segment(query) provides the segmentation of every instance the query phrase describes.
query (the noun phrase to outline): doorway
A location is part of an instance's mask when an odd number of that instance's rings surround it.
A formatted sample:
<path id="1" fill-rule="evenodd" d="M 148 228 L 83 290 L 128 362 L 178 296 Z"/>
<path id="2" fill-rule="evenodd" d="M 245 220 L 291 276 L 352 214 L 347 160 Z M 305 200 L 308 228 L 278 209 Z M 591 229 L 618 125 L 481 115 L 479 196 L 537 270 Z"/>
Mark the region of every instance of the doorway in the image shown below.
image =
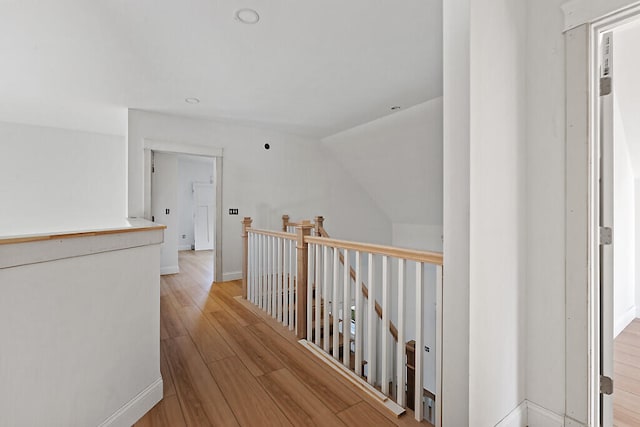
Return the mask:
<path id="1" fill-rule="evenodd" d="M 612 255 L 601 260 L 602 269 L 608 276 L 602 283 L 604 296 L 608 285 L 605 280 L 611 280 L 612 293 L 611 302 L 607 296 L 603 298 L 603 327 L 612 328 L 612 336 L 602 333 L 602 359 L 612 373 L 613 387 L 610 405 L 613 412 L 613 425 L 640 425 L 640 320 L 638 316 L 640 289 L 636 263 L 637 231 L 638 227 L 637 194 L 640 184 L 640 128 L 636 124 L 640 109 L 640 86 L 637 82 L 637 77 L 640 72 L 640 63 L 637 59 L 637 47 L 640 42 L 640 18 L 636 17 L 628 22 L 622 23 L 603 35 L 603 43 L 608 44 L 610 91 L 607 101 L 601 100 L 601 122 L 603 150 L 612 158 L 603 155 L 603 160 L 613 165 L 612 171 L 605 176 L 612 181 L 603 191 L 612 191 L 611 196 L 602 198 L 601 203 L 608 203 L 602 208 L 613 222 L 609 224 L 612 230 Z M 603 397 L 603 416 L 610 418 L 607 400 Z M 610 425 L 608 420 L 603 420 L 603 425 Z"/>
<path id="2" fill-rule="evenodd" d="M 205 257 L 211 262 L 212 282 L 221 282 L 223 277 L 222 260 L 222 150 L 208 147 L 149 140 L 145 139 L 145 217 L 168 226 L 165 232 L 165 241 L 161 247 L 161 274 L 174 274 L 179 271 L 178 258 L 178 251 L 189 251 L 194 253 L 200 261 Z"/>
<path id="3" fill-rule="evenodd" d="M 591 115 L 589 120 L 591 129 L 590 146 L 593 169 L 590 173 L 591 184 L 589 198 L 592 237 L 589 263 L 592 273 L 590 307 L 591 348 L 597 351 L 592 352 L 591 369 L 592 400 L 594 407 L 594 425 L 613 426 L 640 425 L 640 321 L 639 316 L 640 276 L 636 263 L 637 255 L 640 251 L 638 233 L 640 229 L 639 215 L 640 173 L 640 126 L 636 125 L 640 110 L 640 87 L 636 82 L 640 67 L 637 57 L 637 46 L 640 41 L 640 14 L 635 10 L 608 17 L 591 25 L 590 95 Z"/>
<path id="4" fill-rule="evenodd" d="M 174 274 L 179 272 L 178 252 L 186 251 L 198 252 L 197 258 L 210 264 L 213 274 L 210 279 L 212 282 L 215 276 L 215 226 L 216 221 L 215 170 L 215 160 L 209 157 L 159 152 L 152 151 L 151 182 L 151 210 L 152 220 L 166 225 L 165 240 L 161 248 L 161 274 Z"/>

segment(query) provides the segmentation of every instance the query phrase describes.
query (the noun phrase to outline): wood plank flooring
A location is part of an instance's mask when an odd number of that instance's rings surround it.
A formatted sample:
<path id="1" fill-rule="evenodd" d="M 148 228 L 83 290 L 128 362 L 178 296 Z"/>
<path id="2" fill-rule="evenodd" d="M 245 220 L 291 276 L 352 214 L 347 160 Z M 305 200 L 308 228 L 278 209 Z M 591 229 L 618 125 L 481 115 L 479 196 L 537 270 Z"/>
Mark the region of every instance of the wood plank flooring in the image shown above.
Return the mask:
<path id="1" fill-rule="evenodd" d="M 239 281 L 212 284 L 212 255 L 210 251 L 184 251 L 179 254 L 180 274 L 161 277 L 161 369 L 164 385 L 164 399 L 134 425 L 160 427 L 315 425 L 322 426 L 418 425 L 410 412 L 397 419 L 305 350 L 290 331 L 237 297 L 242 293 Z"/>
<path id="2" fill-rule="evenodd" d="M 636 319 L 614 340 L 614 426 L 623 427 L 640 426 L 640 319 Z"/>

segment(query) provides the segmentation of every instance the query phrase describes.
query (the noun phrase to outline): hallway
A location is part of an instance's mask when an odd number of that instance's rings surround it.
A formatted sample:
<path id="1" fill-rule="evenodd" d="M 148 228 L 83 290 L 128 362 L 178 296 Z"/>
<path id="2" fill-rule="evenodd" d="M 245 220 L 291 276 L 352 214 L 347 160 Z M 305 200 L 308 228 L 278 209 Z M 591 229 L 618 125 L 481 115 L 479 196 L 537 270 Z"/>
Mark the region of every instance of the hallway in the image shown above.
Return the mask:
<path id="1" fill-rule="evenodd" d="M 245 301 L 239 300 L 241 282 L 235 281 L 211 285 L 211 257 L 191 251 L 184 251 L 179 254 L 180 274 L 161 277 L 161 344 L 161 370 L 164 383 L 164 398 L 135 425 L 160 427 L 238 425 L 294 425 L 369 426 L 418 425 L 409 413 L 397 419 L 376 406 L 328 367 L 316 360 L 299 345 L 294 335 L 271 319 L 252 311 Z"/>

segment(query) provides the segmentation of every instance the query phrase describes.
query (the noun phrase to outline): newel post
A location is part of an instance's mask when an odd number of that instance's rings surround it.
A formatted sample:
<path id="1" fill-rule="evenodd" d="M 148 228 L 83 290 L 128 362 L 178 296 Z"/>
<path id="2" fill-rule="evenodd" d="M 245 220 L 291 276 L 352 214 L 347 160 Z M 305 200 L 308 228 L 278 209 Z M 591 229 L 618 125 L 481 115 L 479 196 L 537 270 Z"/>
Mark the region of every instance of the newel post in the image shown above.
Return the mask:
<path id="1" fill-rule="evenodd" d="M 311 230 L 314 226 L 308 221 L 303 221 L 300 225 L 296 226 L 297 244 L 296 243 L 297 253 L 296 307 L 297 331 L 297 338 L 302 339 L 307 338 L 307 283 L 308 261 L 308 244 L 305 240 L 305 237 L 310 236 Z"/>
<path id="2" fill-rule="evenodd" d="M 251 228 L 252 220 L 250 217 L 245 217 L 242 221 L 242 246 L 243 250 L 242 267 L 242 296 L 245 300 L 247 297 L 247 283 L 248 261 L 248 234 L 247 229 Z"/>
<path id="3" fill-rule="evenodd" d="M 318 236 L 322 237 L 321 231 L 319 230 L 323 229 L 323 225 L 324 217 L 322 216 L 316 216 L 315 219 L 315 228 L 316 236 Z"/>
<path id="4" fill-rule="evenodd" d="M 289 223 L 289 215 L 282 215 L 282 230 L 283 232 L 287 232 L 287 228 Z"/>

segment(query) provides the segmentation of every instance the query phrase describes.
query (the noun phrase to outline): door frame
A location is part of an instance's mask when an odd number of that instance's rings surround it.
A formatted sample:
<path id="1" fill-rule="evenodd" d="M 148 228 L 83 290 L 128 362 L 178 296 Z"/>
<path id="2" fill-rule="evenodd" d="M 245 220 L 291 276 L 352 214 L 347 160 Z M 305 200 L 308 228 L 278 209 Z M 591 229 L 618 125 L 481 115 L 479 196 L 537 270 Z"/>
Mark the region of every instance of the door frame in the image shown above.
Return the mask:
<path id="1" fill-rule="evenodd" d="M 565 382 L 566 386 L 565 413 L 568 421 L 586 423 L 590 426 L 600 426 L 600 370 L 602 343 L 600 339 L 601 314 L 600 309 L 600 244 L 599 240 L 600 210 L 599 178 L 600 170 L 600 159 L 599 41 L 602 34 L 640 17 L 640 2 L 592 20 L 586 20 L 565 30 L 566 62 L 566 168 L 565 174 L 566 196 L 565 216 L 566 308 Z"/>
<path id="2" fill-rule="evenodd" d="M 223 273 L 222 268 L 223 262 L 222 239 L 222 197 L 223 185 L 222 181 L 223 155 L 223 149 L 219 148 L 206 146 L 144 138 L 143 144 L 144 152 L 144 216 L 147 220 L 151 218 L 151 182 L 152 160 L 152 152 L 157 152 L 173 154 L 182 154 L 213 158 L 215 161 L 215 195 L 216 199 L 215 220 L 214 282 L 223 282 Z"/>

